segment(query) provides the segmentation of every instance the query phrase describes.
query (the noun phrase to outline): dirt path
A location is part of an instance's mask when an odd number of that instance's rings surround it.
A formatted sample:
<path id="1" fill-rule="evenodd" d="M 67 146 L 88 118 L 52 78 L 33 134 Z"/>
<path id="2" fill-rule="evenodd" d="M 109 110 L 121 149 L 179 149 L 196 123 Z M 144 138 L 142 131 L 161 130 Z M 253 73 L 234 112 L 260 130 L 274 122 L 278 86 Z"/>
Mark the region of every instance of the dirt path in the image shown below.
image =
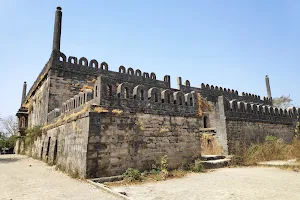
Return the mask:
<path id="1" fill-rule="evenodd" d="M 73 179 L 49 166 L 42 162 L 28 157 L 17 155 L 0 155 L 0 199 L 3 200 L 54 200 L 91 200 L 95 199 L 100 200 L 117 200 L 118 198 L 95 187 L 83 181 Z"/>
<path id="2" fill-rule="evenodd" d="M 193 173 L 181 179 L 173 179 L 160 182 L 143 184 L 138 186 L 126 186 L 112 188 L 117 191 L 125 191 L 130 198 L 141 200 L 177 200 L 181 199 L 186 200 L 255 200 L 300 200 L 300 173 L 290 171 L 286 171 L 275 168 L 255 167 L 257 168 L 225 168 L 217 170 L 213 172 L 203 173 L 199 174 Z"/>

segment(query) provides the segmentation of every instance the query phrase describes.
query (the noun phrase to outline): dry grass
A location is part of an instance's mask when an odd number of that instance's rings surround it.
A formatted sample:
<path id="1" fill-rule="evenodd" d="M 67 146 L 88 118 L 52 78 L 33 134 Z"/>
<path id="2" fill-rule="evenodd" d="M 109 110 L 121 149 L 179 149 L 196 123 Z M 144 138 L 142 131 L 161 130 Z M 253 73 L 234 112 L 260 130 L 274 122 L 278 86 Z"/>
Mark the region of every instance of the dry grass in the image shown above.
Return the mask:
<path id="1" fill-rule="evenodd" d="M 66 114 L 59 117 L 54 123 L 45 125 L 42 129 L 43 130 L 51 129 L 52 128 L 56 126 L 61 123 L 68 121 L 70 119 L 75 118 L 88 111 L 89 109 L 89 105 L 86 105 L 84 108 L 79 111 L 75 113 L 69 114 L 71 115 L 66 115 Z"/>
<path id="2" fill-rule="evenodd" d="M 120 115 L 124 112 L 122 110 L 118 109 L 113 109 L 112 112 L 113 113 L 117 115 Z"/>
<path id="3" fill-rule="evenodd" d="M 282 139 L 278 139 L 280 140 L 266 141 L 261 144 L 254 144 L 249 147 L 241 156 L 241 162 L 246 165 L 254 165 L 258 163 L 258 162 L 274 160 L 282 160 L 295 159 L 300 160 L 300 140 L 294 139 L 291 144 L 286 144 Z"/>
<path id="4" fill-rule="evenodd" d="M 110 112 L 108 110 L 102 107 L 96 107 L 92 110 L 95 112 L 100 113 L 105 113 Z"/>
<path id="5" fill-rule="evenodd" d="M 215 139 L 213 135 L 204 133 L 201 137 L 201 154 L 206 155 L 220 155 L 224 152 L 223 151 L 221 144 Z"/>
<path id="6" fill-rule="evenodd" d="M 170 131 L 168 127 L 163 127 L 160 129 L 160 133 L 164 133 Z"/>
<path id="7" fill-rule="evenodd" d="M 109 182 L 103 183 L 106 185 L 112 187 L 114 187 L 126 185 L 138 185 L 151 182 L 155 182 L 170 179 L 177 178 L 181 178 L 185 176 L 189 173 L 190 173 L 189 171 L 181 170 L 177 169 L 179 170 L 175 170 L 168 172 L 168 176 L 166 177 L 162 174 L 161 173 L 155 174 L 151 173 L 144 175 L 142 175 L 140 180 L 127 180 L 125 179 L 121 181 Z"/>
<path id="8" fill-rule="evenodd" d="M 83 89 L 88 89 L 93 90 L 95 88 L 92 86 L 86 85 L 82 85 L 84 86 L 79 90 L 82 92 L 85 90 Z"/>
<path id="9" fill-rule="evenodd" d="M 88 79 L 87 83 L 90 84 L 94 84 L 96 81 L 96 79 L 92 79 L 90 82 Z"/>
<path id="10" fill-rule="evenodd" d="M 212 106 L 209 104 L 207 100 L 201 97 L 200 93 L 197 93 L 197 102 L 198 106 L 197 111 L 197 115 L 198 117 L 202 117 L 203 116 L 203 112 L 208 112 L 212 110 Z"/>

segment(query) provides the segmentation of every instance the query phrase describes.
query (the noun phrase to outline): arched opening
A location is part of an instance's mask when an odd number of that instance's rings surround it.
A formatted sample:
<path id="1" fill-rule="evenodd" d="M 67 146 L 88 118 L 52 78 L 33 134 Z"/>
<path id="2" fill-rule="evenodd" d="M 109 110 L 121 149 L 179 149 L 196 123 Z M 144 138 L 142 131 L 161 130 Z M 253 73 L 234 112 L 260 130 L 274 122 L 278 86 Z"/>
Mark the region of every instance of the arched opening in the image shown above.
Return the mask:
<path id="1" fill-rule="evenodd" d="M 157 102 L 158 102 L 158 94 L 156 93 L 154 93 L 154 101 Z"/>
<path id="2" fill-rule="evenodd" d="M 209 128 L 209 121 L 208 116 L 204 116 L 203 119 L 204 128 Z"/>
<path id="3" fill-rule="evenodd" d="M 179 103 L 178 101 L 179 105 L 182 105 L 183 102 L 181 97 L 178 98 Z"/>
<path id="4" fill-rule="evenodd" d="M 144 91 L 143 88 L 140 92 L 140 100 L 144 100 Z"/>
<path id="5" fill-rule="evenodd" d="M 129 98 L 129 92 L 127 87 L 125 87 L 124 92 L 124 98 L 127 98 L 125 99 Z"/>
<path id="6" fill-rule="evenodd" d="M 111 95 L 112 97 L 112 86 L 111 85 L 107 85 L 106 92 L 106 96 L 110 97 Z"/>
<path id="7" fill-rule="evenodd" d="M 171 103 L 171 101 L 170 94 L 167 94 L 167 100 L 166 98 L 167 102 L 167 103 Z"/>
<path id="8" fill-rule="evenodd" d="M 193 98 L 191 96 L 189 100 L 190 100 L 190 106 L 193 106 Z"/>
<path id="9" fill-rule="evenodd" d="M 57 155 L 57 151 L 58 145 L 57 147 L 58 143 L 57 145 L 58 141 L 56 140 L 55 144 L 54 151 L 53 164 L 56 164 Z"/>

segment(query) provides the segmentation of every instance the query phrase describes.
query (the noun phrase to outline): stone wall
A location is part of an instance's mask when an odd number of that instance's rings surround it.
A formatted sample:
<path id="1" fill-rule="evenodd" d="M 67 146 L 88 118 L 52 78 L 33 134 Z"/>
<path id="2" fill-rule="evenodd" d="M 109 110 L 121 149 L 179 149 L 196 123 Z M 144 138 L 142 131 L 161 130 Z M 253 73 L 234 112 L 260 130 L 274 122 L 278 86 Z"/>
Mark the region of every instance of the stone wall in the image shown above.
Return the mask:
<path id="1" fill-rule="evenodd" d="M 120 116 L 110 113 L 90 113 L 90 130 L 87 159 L 87 177 L 103 177 L 121 174 L 129 167 L 137 168 L 142 171 L 150 168 L 154 165 L 158 165 L 161 159 L 164 155 L 168 155 L 169 165 L 170 168 L 176 168 L 188 163 L 194 159 L 200 156 L 200 136 L 199 129 L 202 125 L 202 119 L 190 117 L 175 117 L 146 114 L 121 114 Z"/>
<path id="2" fill-rule="evenodd" d="M 247 103 L 233 100 L 229 101 L 221 95 L 218 99 L 218 103 L 217 107 L 220 118 L 218 129 L 221 135 L 226 136 L 227 138 L 228 154 L 234 154 L 238 153 L 241 149 L 247 147 L 252 143 L 256 143 L 263 142 L 266 136 L 270 135 L 275 136 L 278 138 L 282 138 L 285 142 L 291 142 L 295 134 L 294 131 L 295 125 L 297 121 L 297 116 L 299 116 L 299 112 L 294 108 L 289 110 L 276 108 L 277 107 L 257 105 L 252 103 Z"/>
<path id="3" fill-rule="evenodd" d="M 240 121 L 227 119 L 226 121 L 226 125 L 228 142 L 228 146 L 229 154 L 234 154 L 240 151 L 241 148 L 249 146 L 252 143 L 259 143 L 265 141 L 265 137 L 269 135 L 276 136 L 276 138 L 281 138 L 287 142 L 291 142 L 293 138 L 294 127 L 293 125 L 275 124 L 259 122 L 244 121 L 238 120 Z"/>
<path id="4" fill-rule="evenodd" d="M 43 132 L 41 136 L 37 137 L 33 142 L 33 145 L 30 147 L 26 147 L 26 154 L 35 158 L 40 159 L 51 165 L 55 164 L 63 171 L 71 175 L 82 178 L 86 178 L 86 160 L 88 141 L 89 120 L 88 113 L 84 113 L 75 119 L 69 120 L 65 123 Z"/>
<path id="5" fill-rule="evenodd" d="M 49 93 L 50 79 L 46 78 L 39 88 L 36 89 L 34 93 L 28 101 L 28 111 L 29 115 L 28 116 L 28 127 L 32 127 L 38 125 L 42 125 L 46 124 L 47 120 L 48 108 L 49 97 Z"/>

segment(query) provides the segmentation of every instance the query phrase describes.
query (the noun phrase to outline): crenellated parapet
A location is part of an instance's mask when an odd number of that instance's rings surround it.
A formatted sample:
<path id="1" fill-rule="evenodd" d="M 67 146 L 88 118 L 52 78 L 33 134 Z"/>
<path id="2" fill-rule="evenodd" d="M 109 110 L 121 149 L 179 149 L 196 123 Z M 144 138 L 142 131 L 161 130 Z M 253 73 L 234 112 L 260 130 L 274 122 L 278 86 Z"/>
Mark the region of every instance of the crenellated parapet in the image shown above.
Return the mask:
<path id="1" fill-rule="evenodd" d="M 296 109 L 297 108 L 283 109 L 267 105 L 260 105 L 252 103 L 247 103 L 240 101 L 232 100 L 228 100 L 224 97 L 224 106 L 226 118 L 232 119 L 249 121 L 266 122 L 270 123 L 289 124 L 293 124 L 297 121 L 300 114 L 300 108 Z"/>
<path id="2" fill-rule="evenodd" d="M 47 123 L 50 124 L 48 123 L 53 123 L 57 117 L 59 117 L 61 113 L 60 110 L 61 109 L 55 108 L 54 110 L 50 111 L 47 115 Z"/>
<path id="3" fill-rule="evenodd" d="M 94 101 L 99 105 L 108 108 L 116 108 L 121 109 L 125 111 L 132 112 L 137 112 L 141 111 L 147 113 L 165 114 L 174 115 L 195 115 L 197 106 L 197 101 L 196 92 L 193 91 L 188 93 L 185 93 L 181 91 L 163 88 L 147 86 L 148 85 L 138 84 L 134 82 L 126 82 L 118 83 L 114 80 L 102 75 L 97 80 L 94 87 Z"/>
<path id="4" fill-rule="evenodd" d="M 61 110 L 61 114 L 63 114 L 69 111 L 71 111 L 85 104 L 93 99 L 93 91 L 90 89 L 84 89 L 83 92 L 79 92 L 79 93 L 80 94 L 76 95 L 68 100 L 66 102 L 62 103 Z"/>
<path id="5" fill-rule="evenodd" d="M 186 92 L 193 91 L 193 90 L 198 92 L 204 97 L 211 101 L 216 101 L 218 96 L 223 96 L 231 100 L 244 101 L 246 102 L 267 105 L 272 105 L 272 99 L 267 97 L 262 98 L 258 95 L 243 92 L 242 95 L 239 95 L 239 91 L 223 87 L 220 87 L 212 85 L 202 83 L 200 87 L 199 88 L 195 87 L 192 87 L 189 80 L 186 80 L 184 84 L 182 84 L 181 77 L 178 77 L 178 81 L 179 89 Z"/>
<path id="6" fill-rule="evenodd" d="M 47 118 L 47 123 L 53 123 L 56 119 L 58 117 L 65 114 L 66 113 L 77 111 L 77 110 L 82 108 L 83 106 L 84 105 L 89 102 L 93 99 L 93 91 L 90 89 L 84 89 L 83 92 L 81 92 L 73 97 L 62 103 L 61 108 L 56 108 L 48 113 Z"/>
<path id="7" fill-rule="evenodd" d="M 62 74 L 63 72 L 58 71 L 63 71 L 68 74 L 70 73 L 79 74 L 83 74 L 98 77 L 96 76 L 103 75 L 109 76 L 113 79 L 119 80 L 122 82 L 126 81 L 133 82 L 142 83 L 146 85 L 152 85 L 157 87 L 170 88 L 170 75 L 165 75 L 162 80 L 157 80 L 156 74 L 153 72 L 149 73 L 147 72 L 143 72 L 139 69 L 134 69 L 130 67 L 126 69 L 124 66 L 120 66 L 118 72 L 110 71 L 107 63 L 103 62 L 99 63 L 97 60 L 93 59 L 89 61 L 87 58 L 83 57 L 79 59 L 77 57 L 71 56 L 68 57 L 60 51 L 60 57 L 53 69 L 58 70 L 57 74 Z"/>

